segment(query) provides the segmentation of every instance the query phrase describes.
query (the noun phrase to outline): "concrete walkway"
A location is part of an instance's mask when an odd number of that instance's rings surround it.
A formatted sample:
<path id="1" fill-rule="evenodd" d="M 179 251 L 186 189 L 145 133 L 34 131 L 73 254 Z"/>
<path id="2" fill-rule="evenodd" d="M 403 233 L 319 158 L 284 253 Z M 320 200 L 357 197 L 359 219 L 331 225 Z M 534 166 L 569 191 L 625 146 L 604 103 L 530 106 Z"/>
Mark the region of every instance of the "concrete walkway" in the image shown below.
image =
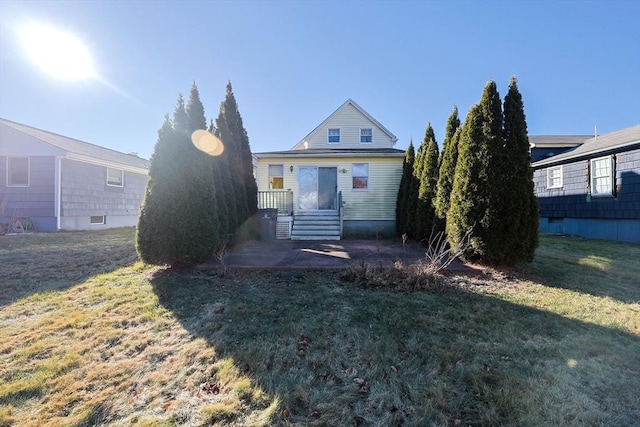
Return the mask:
<path id="1" fill-rule="evenodd" d="M 375 266 L 392 267 L 397 260 L 406 265 L 425 258 L 424 250 L 413 244 L 408 244 L 404 247 L 401 241 L 385 240 L 353 240 L 349 239 L 337 241 L 299 241 L 285 240 L 263 241 L 252 241 L 244 243 L 232 250 L 225 260 L 225 264 L 229 267 L 262 268 L 342 268 L 353 264 L 358 265 L 363 262 Z M 456 261 L 449 266 L 448 270 L 465 271 L 473 271 L 473 268 Z"/>

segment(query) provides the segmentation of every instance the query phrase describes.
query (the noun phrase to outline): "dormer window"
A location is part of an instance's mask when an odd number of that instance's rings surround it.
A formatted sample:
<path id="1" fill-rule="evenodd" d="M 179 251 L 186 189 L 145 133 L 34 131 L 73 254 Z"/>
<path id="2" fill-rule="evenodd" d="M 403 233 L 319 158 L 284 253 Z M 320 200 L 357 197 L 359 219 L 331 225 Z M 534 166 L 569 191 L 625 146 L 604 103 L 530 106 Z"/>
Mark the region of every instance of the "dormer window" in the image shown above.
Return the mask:
<path id="1" fill-rule="evenodd" d="M 373 136 L 372 129 L 370 128 L 361 128 L 360 131 L 360 143 L 372 143 L 373 141 Z"/>
<path id="2" fill-rule="evenodd" d="M 329 128 L 328 131 L 328 143 L 332 144 L 339 143 L 340 143 L 340 129 L 338 128 Z"/>

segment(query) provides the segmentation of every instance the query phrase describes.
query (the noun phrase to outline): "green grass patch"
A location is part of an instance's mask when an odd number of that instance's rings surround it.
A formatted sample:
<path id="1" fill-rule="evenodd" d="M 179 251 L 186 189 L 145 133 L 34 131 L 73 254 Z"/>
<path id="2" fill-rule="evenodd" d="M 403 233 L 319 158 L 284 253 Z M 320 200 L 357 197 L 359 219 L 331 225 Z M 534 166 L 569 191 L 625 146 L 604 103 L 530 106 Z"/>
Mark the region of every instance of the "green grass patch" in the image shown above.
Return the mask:
<path id="1" fill-rule="evenodd" d="M 145 266 L 124 255 L 118 263 L 98 258 L 93 272 L 83 269 L 88 255 L 67 258 L 65 254 L 103 238 L 112 247 L 110 255 L 132 252 L 133 230 L 125 229 L 105 233 L 62 233 L 57 235 L 0 236 L 0 265 L 0 284 L 5 302 L 0 307 L 0 426 L 7 425 L 391 425 L 521 425 L 634 425 L 640 417 L 637 393 L 640 387 L 640 246 L 543 235 L 535 262 L 519 269 L 443 277 L 439 286 L 424 287 L 427 292 L 399 292 L 407 287 L 393 286 L 397 272 L 367 271 L 371 275 L 383 275 L 375 289 L 344 280 L 345 271 L 231 271 L 222 278 L 213 270 L 169 271 Z M 49 269 L 25 268 L 25 262 L 47 252 Z M 26 289 L 17 289 L 13 268 L 18 269 Z M 49 251 L 58 250 L 57 263 Z"/>

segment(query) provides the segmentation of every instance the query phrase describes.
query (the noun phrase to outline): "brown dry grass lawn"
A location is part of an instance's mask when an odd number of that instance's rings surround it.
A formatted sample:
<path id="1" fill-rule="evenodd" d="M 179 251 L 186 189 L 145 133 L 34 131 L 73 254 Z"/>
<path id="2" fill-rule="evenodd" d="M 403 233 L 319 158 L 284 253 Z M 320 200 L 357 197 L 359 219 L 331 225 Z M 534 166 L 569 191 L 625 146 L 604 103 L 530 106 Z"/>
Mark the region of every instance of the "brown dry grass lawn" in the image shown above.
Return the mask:
<path id="1" fill-rule="evenodd" d="M 640 266 L 640 246 L 544 235 L 534 264 L 506 272 L 490 271 L 480 276 L 450 276 L 428 292 L 405 293 L 390 290 L 403 272 L 370 270 L 360 276 L 339 271 L 269 272 L 232 271 L 222 278 L 214 268 L 175 272 L 136 263 L 132 229 L 0 237 L 0 426 L 162 425 L 344 425 L 367 426 L 406 425 L 464 426 L 499 425 L 634 425 L 640 417 Z"/>

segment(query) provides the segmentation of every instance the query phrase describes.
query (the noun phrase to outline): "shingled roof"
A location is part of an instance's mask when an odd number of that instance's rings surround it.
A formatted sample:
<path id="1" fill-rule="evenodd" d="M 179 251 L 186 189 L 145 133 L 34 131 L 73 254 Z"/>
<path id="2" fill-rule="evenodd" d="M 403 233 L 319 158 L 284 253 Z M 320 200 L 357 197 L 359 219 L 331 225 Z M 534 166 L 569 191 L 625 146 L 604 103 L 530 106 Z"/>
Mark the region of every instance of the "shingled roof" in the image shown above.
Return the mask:
<path id="1" fill-rule="evenodd" d="M 149 161 L 132 154 L 127 154 L 107 148 L 96 145 L 26 125 L 0 118 L 0 125 L 8 127 L 25 134 L 47 144 L 58 148 L 64 151 L 68 154 L 74 155 L 80 158 L 94 159 L 99 161 L 148 170 L 149 166 Z"/>
<path id="2" fill-rule="evenodd" d="M 574 150 L 538 161 L 532 164 L 533 169 L 537 169 L 551 165 L 567 163 L 571 161 L 575 161 L 594 157 L 598 155 L 606 155 L 621 151 L 626 151 L 640 147 L 640 124 L 607 134 L 588 139 L 582 144 Z"/>

